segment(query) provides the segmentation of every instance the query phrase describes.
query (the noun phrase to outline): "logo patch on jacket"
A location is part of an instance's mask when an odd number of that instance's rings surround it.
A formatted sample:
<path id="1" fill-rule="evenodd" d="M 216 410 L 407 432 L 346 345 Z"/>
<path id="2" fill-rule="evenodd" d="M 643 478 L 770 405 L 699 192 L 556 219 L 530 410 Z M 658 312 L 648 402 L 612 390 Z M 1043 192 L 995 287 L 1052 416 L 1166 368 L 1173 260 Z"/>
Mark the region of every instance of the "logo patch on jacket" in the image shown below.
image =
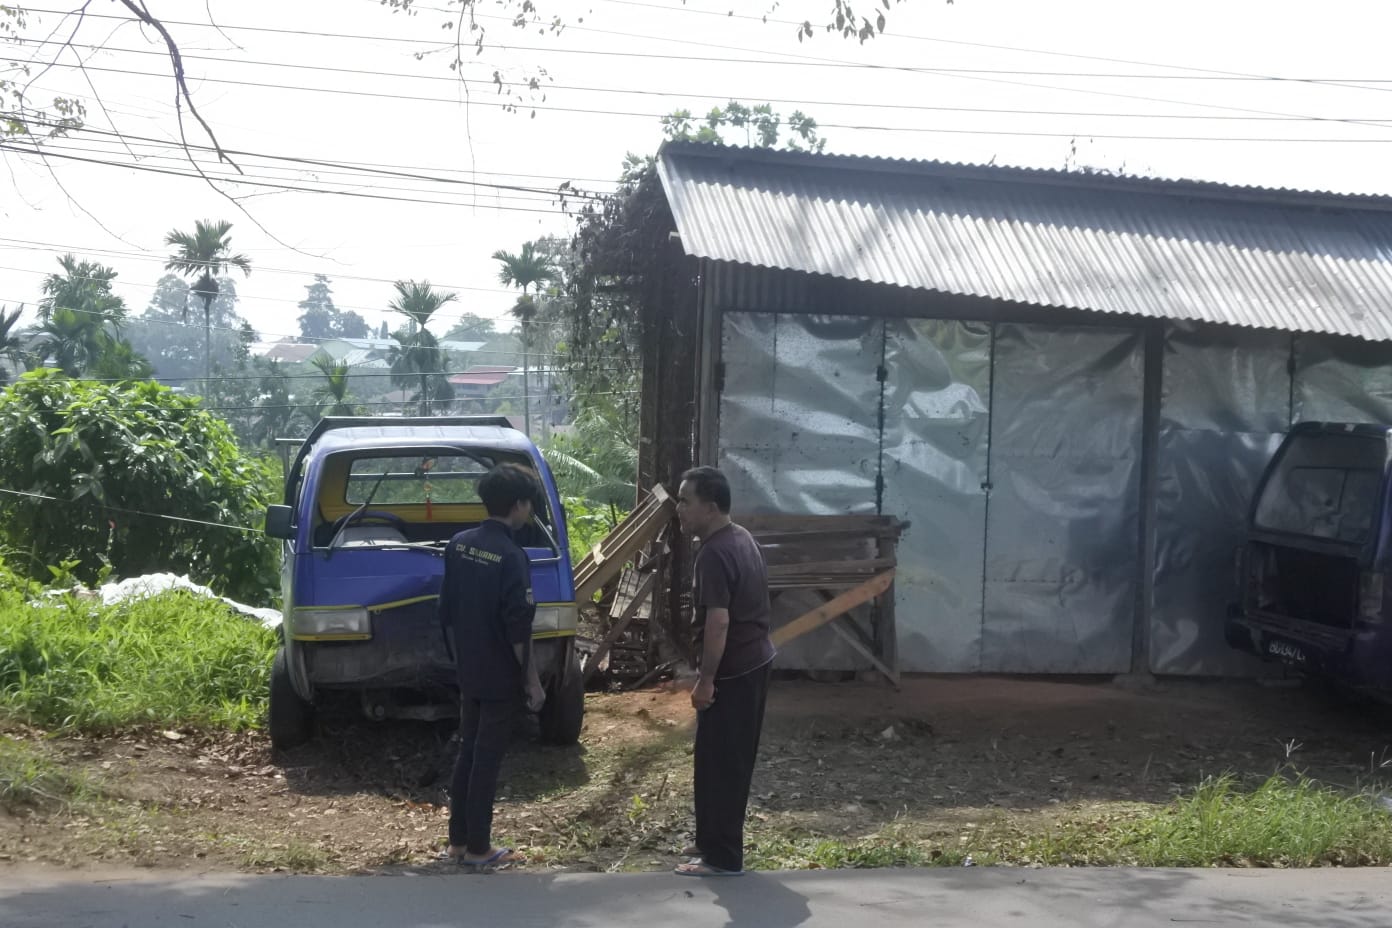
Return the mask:
<path id="1" fill-rule="evenodd" d="M 535 603 L 532 589 L 528 588 L 526 592 L 526 601 L 528 605 L 535 605 Z"/>

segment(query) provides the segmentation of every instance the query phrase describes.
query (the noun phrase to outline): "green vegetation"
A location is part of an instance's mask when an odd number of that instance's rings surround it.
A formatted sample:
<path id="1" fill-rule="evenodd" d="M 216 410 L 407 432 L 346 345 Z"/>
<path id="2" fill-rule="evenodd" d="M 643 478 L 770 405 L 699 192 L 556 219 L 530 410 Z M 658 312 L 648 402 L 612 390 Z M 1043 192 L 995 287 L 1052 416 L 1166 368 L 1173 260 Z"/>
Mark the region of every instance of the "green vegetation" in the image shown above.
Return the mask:
<path id="1" fill-rule="evenodd" d="M 33 604 L 15 583 L 0 588 L 0 716 L 53 731 L 99 732 L 139 726 L 211 726 L 236 730 L 258 726 L 263 718 L 276 633 L 231 611 L 223 604 L 179 591 L 111 607 L 66 594 Z"/>
<path id="2" fill-rule="evenodd" d="M 1177 800 L 1169 806 L 1110 826 L 1074 824 L 1036 843 L 1036 852 L 1045 863 L 1199 867 L 1204 866 L 1271 866 L 1384 865 L 1392 862 L 1392 815 L 1376 805 L 1371 795 L 1345 792 L 1303 777 L 1275 775 L 1249 791 L 1230 775 L 1207 780 L 1190 795 Z"/>
<path id="3" fill-rule="evenodd" d="M 198 402 L 152 382 L 103 383 L 74 380 L 51 368 L 29 372 L 0 394 L 0 487 L 23 492 L 0 495 L 0 547 L 25 554 L 21 569 L 31 577 L 47 579 L 47 565 L 71 562 L 73 577 L 86 583 L 110 573 L 128 577 L 165 569 L 185 573 L 236 599 L 262 604 L 277 584 L 276 548 L 258 532 L 268 492 L 278 481 L 278 464 L 243 454 L 226 422 L 201 408 Z"/>
<path id="4" fill-rule="evenodd" d="M 0 806 L 11 810 L 21 806 L 35 808 L 64 807 L 96 794 L 95 786 L 83 775 L 75 773 L 52 757 L 39 746 L 5 736 L 0 736 Z"/>
<path id="5" fill-rule="evenodd" d="M 1372 793 L 1349 793 L 1300 776 L 1275 775 L 1247 790 L 1231 775 L 1208 779 L 1192 792 L 1162 807 L 1071 818 L 1052 828 L 1021 831 L 999 822 L 971 829 L 965 840 L 957 836 L 914 839 L 911 822 L 900 822 L 874 835 L 851 841 L 812 835 L 791 835 L 771 829 L 754 834 L 749 865 L 761 869 L 957 866 L 968 860 L 980 865 L 1232 867 L 1385 866 L 1392 862 L 1392 815 L 1378 805 Z"/>

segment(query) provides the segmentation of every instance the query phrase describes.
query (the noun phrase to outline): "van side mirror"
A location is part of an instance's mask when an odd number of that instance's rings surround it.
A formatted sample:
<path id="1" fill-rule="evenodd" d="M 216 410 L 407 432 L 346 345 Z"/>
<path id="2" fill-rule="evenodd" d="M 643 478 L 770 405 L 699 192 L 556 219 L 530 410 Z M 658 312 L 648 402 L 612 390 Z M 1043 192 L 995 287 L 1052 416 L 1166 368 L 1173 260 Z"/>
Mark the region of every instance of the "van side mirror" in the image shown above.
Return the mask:
<path id="1" fill-rule="evenodd" d="M 286 540 L 292 539 L 294 534 L 294 526 L 293 522 L 294 510 L 291 506 L 280 504 L 268 506 L 266 510 L 265 523 L 265 534 L 269 537 Z"/>

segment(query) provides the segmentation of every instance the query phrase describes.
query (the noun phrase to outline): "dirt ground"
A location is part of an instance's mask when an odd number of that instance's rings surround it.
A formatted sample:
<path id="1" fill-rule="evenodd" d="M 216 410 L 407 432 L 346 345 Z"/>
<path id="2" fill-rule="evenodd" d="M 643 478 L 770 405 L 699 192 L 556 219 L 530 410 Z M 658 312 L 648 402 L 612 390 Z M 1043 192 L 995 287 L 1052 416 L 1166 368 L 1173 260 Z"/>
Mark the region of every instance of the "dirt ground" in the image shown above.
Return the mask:
<path id="1" fill-rule="evenodd" d="M 875 683 L 775 682 L 751 807 L 750 840 L 755 843 L 808 838 L 851 840 L 889 836 L 956 845 L 982 827 L 1030 830 L 1067 816 L 1099 815 L 1164 801 L 1219 773 L 1262 778 L 1286 764 L 1330 784 L 1356 788 L 1392 778 L 1392 715 L 1378 707 L 1344 703 L 1305 687 L 1175 681 L 1132 687 L 1111 682 L 941 677 L 909 679 L 898 693 Z M 371 723 L 346 716 L 326 719 L 315 742 L 275 758 L 264 735 L 157 732 L 101 739 L 43 738 L 43 748 L 96 783 L 104 797 L 62 809 L 0 810 L 0 860 L 82 866 L 136 865 L 192 868 L 350 872 L 402 866 L 428 867 L 446 838 L 446 787 L 453 750 L 448 724 Z M 684 690 L 669 688 L 588 698 L 583 744 L 570 750 L 542 747 L 521 730 L 507 759 L 495 827 L 500 839 L 527 851 L 531 868 L 642 869 L 670 865 L 688 836 L 692 713 Z M 38 733 L 9 732 L 39 742 Z"/>

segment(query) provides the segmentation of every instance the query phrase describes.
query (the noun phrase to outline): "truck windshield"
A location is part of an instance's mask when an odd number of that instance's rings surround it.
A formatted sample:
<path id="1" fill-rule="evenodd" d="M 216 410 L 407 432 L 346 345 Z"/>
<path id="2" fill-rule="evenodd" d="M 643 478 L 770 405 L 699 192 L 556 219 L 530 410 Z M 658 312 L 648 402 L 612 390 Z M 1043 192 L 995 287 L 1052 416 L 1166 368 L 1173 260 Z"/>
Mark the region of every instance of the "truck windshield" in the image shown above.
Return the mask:
<path id="1" fill-rule="evenodd" d="M 1299 435 L 1285 443 L 1263 487 L 1255 516 L 1257 528 L 1359 545 L 1368 540 L 1380 508 L 1381 489 L 1387 454 L 1387 444 L 1378 437 L 1344 434 Z"/>

